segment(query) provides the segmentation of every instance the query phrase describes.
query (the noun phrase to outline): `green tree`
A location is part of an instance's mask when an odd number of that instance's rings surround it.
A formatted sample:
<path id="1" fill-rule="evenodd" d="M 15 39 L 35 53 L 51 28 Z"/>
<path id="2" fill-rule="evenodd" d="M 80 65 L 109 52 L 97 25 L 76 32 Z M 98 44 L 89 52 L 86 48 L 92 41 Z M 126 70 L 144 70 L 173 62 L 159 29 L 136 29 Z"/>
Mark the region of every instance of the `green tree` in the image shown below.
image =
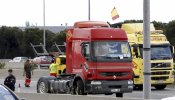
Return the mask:
<path id="1" fill-rule="evenodd" d="M 66 31 L 62 31 L 58 33 L 55 34 L 57 35 L 53 38 L 53 42 L 54 41 L 59 44 L 64 44 L 62 43 L 66 42 Z"/>
<path id="2" fill-rule="evenodd" d="M 43 37 L 42 39 L 43 35 L 42 37 L 42 31 L 38 28 L 26 28 L 24 32 L 24 51 L 26 55 L 26 56 L 31 57 L 35 56 L 34 55 L 32 48 L 30 44 L 30 43 L 34 44 L 38 44 L 43 43 L 43 39 L 42 41 Z"/>
<path id="3" fill-rule="evenodd" d="M 172 45 L 175 45 L 175 20 L 174 20 L 172 21 L 171 21 L 167 24 L 165 29 L 165 33 L 168 39 Z"/>
<path id="4" fill-rule="evenodd" d="M 155 21 L 152 22 L 156 30 L 163 30 L 163 33 L 165 31 L 166 23 L 159 22 Z"/>
<path id="5" fill-rule="evenodd" d="M 132 19 L 134 20 L 125 20 L 124 23 L 143 23 L 143 20 L 136 20 Z"/>
<path id="6" fill-rule="evenodd" d="M 2 26 L 0 29 L 0 45 L 1 43 L 0 48 L 1 48 L 0 53 L 1 57 L 0 58 L 13 58 L 15 56 L 20 56 L 24 54 L 21 52 L 22 48 L 23 38 L 23 34 L 22 30 L 18 29 L 20 28 L 14 27 L 10 27 Z"/>
<path id="7" fill-rule="evenodd" d="M 35 55 L 30 44 L 31 43 L 35 45 L 39 45 L 41 42 L 43 45 L 43 30 L 42 30 L 38 28 L 29 28 L 25 29 L 24 41 L 25 53 L 28 57 L 34 57 Z M 45 31 L 46 43 L 46 50 L 50 49 L 53 43 L 53 39 L 55 36 L 56 35 L 52 32 L 48 30 Z"/>
<path id="8" fill-rule="evenodd" d="M 56 33 L 54 37 L 53 38 L 53 43 L 60 44 L 58 45 L 63 45 L 64 43 L 65 41 L 66 43 L 66 31 L 63 31 Z M 53 44 L 49 50 L 51 52 L 58 52 L 58 51 L 54 44 Z M 63 47 L 64 48 L 59 48 L 64 51 L 65 48 Z"/>

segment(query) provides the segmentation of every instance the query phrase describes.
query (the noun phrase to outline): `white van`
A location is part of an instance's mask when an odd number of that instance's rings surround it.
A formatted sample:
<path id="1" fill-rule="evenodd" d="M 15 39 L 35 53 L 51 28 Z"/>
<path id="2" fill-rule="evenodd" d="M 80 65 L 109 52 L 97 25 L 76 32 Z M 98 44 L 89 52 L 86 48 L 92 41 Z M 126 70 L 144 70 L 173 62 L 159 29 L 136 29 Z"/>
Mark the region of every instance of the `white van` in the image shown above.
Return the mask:
<path id="1" fill-rule="evenodd" d="M 16 57 L 9 61 L 10 62 L 24 62 L 29 59 L 26 57 Z"/>

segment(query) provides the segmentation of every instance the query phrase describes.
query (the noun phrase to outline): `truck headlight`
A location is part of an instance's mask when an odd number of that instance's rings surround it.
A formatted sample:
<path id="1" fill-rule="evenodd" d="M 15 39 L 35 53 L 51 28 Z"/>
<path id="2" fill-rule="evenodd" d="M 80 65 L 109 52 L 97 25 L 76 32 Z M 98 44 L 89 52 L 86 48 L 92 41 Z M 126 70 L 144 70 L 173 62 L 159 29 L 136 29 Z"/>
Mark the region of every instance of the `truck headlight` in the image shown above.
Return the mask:
<path id="1" fill-rule="evenodd" d="M 127 82 L 129 83 L 127 84 L 133 84 L 133 81 L 131 80 Z"/>

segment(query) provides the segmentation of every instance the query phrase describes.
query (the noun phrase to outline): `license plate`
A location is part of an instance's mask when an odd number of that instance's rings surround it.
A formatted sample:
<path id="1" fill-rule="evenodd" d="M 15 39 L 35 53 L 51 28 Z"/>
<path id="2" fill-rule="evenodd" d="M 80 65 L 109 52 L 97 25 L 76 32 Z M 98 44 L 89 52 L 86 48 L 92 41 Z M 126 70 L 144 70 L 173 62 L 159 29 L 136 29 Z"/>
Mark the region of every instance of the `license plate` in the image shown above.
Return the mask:
<path id="1" fill-rule="evenodd" d="M 120 89 L 111 89 L 111 92 L 120 92 Z"/>
<path id="2" fill-rule="evenodd" d="M 159 80 L 159 81 L 156 82 L 158 83 L 163 83 L 163 80 Z"/>

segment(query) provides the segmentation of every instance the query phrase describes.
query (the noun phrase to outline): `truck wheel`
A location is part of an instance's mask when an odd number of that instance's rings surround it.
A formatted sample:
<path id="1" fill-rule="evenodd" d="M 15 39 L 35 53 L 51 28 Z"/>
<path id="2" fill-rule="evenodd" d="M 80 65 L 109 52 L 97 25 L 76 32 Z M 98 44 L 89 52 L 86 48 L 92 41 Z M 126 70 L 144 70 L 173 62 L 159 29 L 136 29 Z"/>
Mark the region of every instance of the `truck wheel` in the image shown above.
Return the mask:
<path id="1" fill-rule="evenodd" d="M 143 85 L 135 85 L 134 88 L 134 90 L 143 90 Z"/>
<path id="2" fill-rule="evenodd" d="M 167 85 L 158 85 L 154 86 L 157 90 L 161 90 L 165 89 Z"/>
<path id="3" fill-rule="evenodd" d="M 38 83 L 37 86 L 37 93 L 48 93 L 48 82 L 46 82 L 46 81 L 41 79 Z"/>
<path id="4" fill-rule="evenodd" d="M 76 95 L 83 95 L 84 93 L 84 86 L 82 81 L 80 80 L 79 79 L 76 83 L 75 91 Z"/>
<path id="5" fill-rule="evenodd" d="M 40 78 L 37 83 L 37 93 L 50 93 L 51 90 L 49 88 L 50 86 L 49 81 L 52 80 L 53 80 L 57 77 L 51 76 L 44 76 Z"/>
<path id="6" fill-rule="evenodd" d="M 123 97 L 123 93 L 116 93 L 116 97 Z"/>

